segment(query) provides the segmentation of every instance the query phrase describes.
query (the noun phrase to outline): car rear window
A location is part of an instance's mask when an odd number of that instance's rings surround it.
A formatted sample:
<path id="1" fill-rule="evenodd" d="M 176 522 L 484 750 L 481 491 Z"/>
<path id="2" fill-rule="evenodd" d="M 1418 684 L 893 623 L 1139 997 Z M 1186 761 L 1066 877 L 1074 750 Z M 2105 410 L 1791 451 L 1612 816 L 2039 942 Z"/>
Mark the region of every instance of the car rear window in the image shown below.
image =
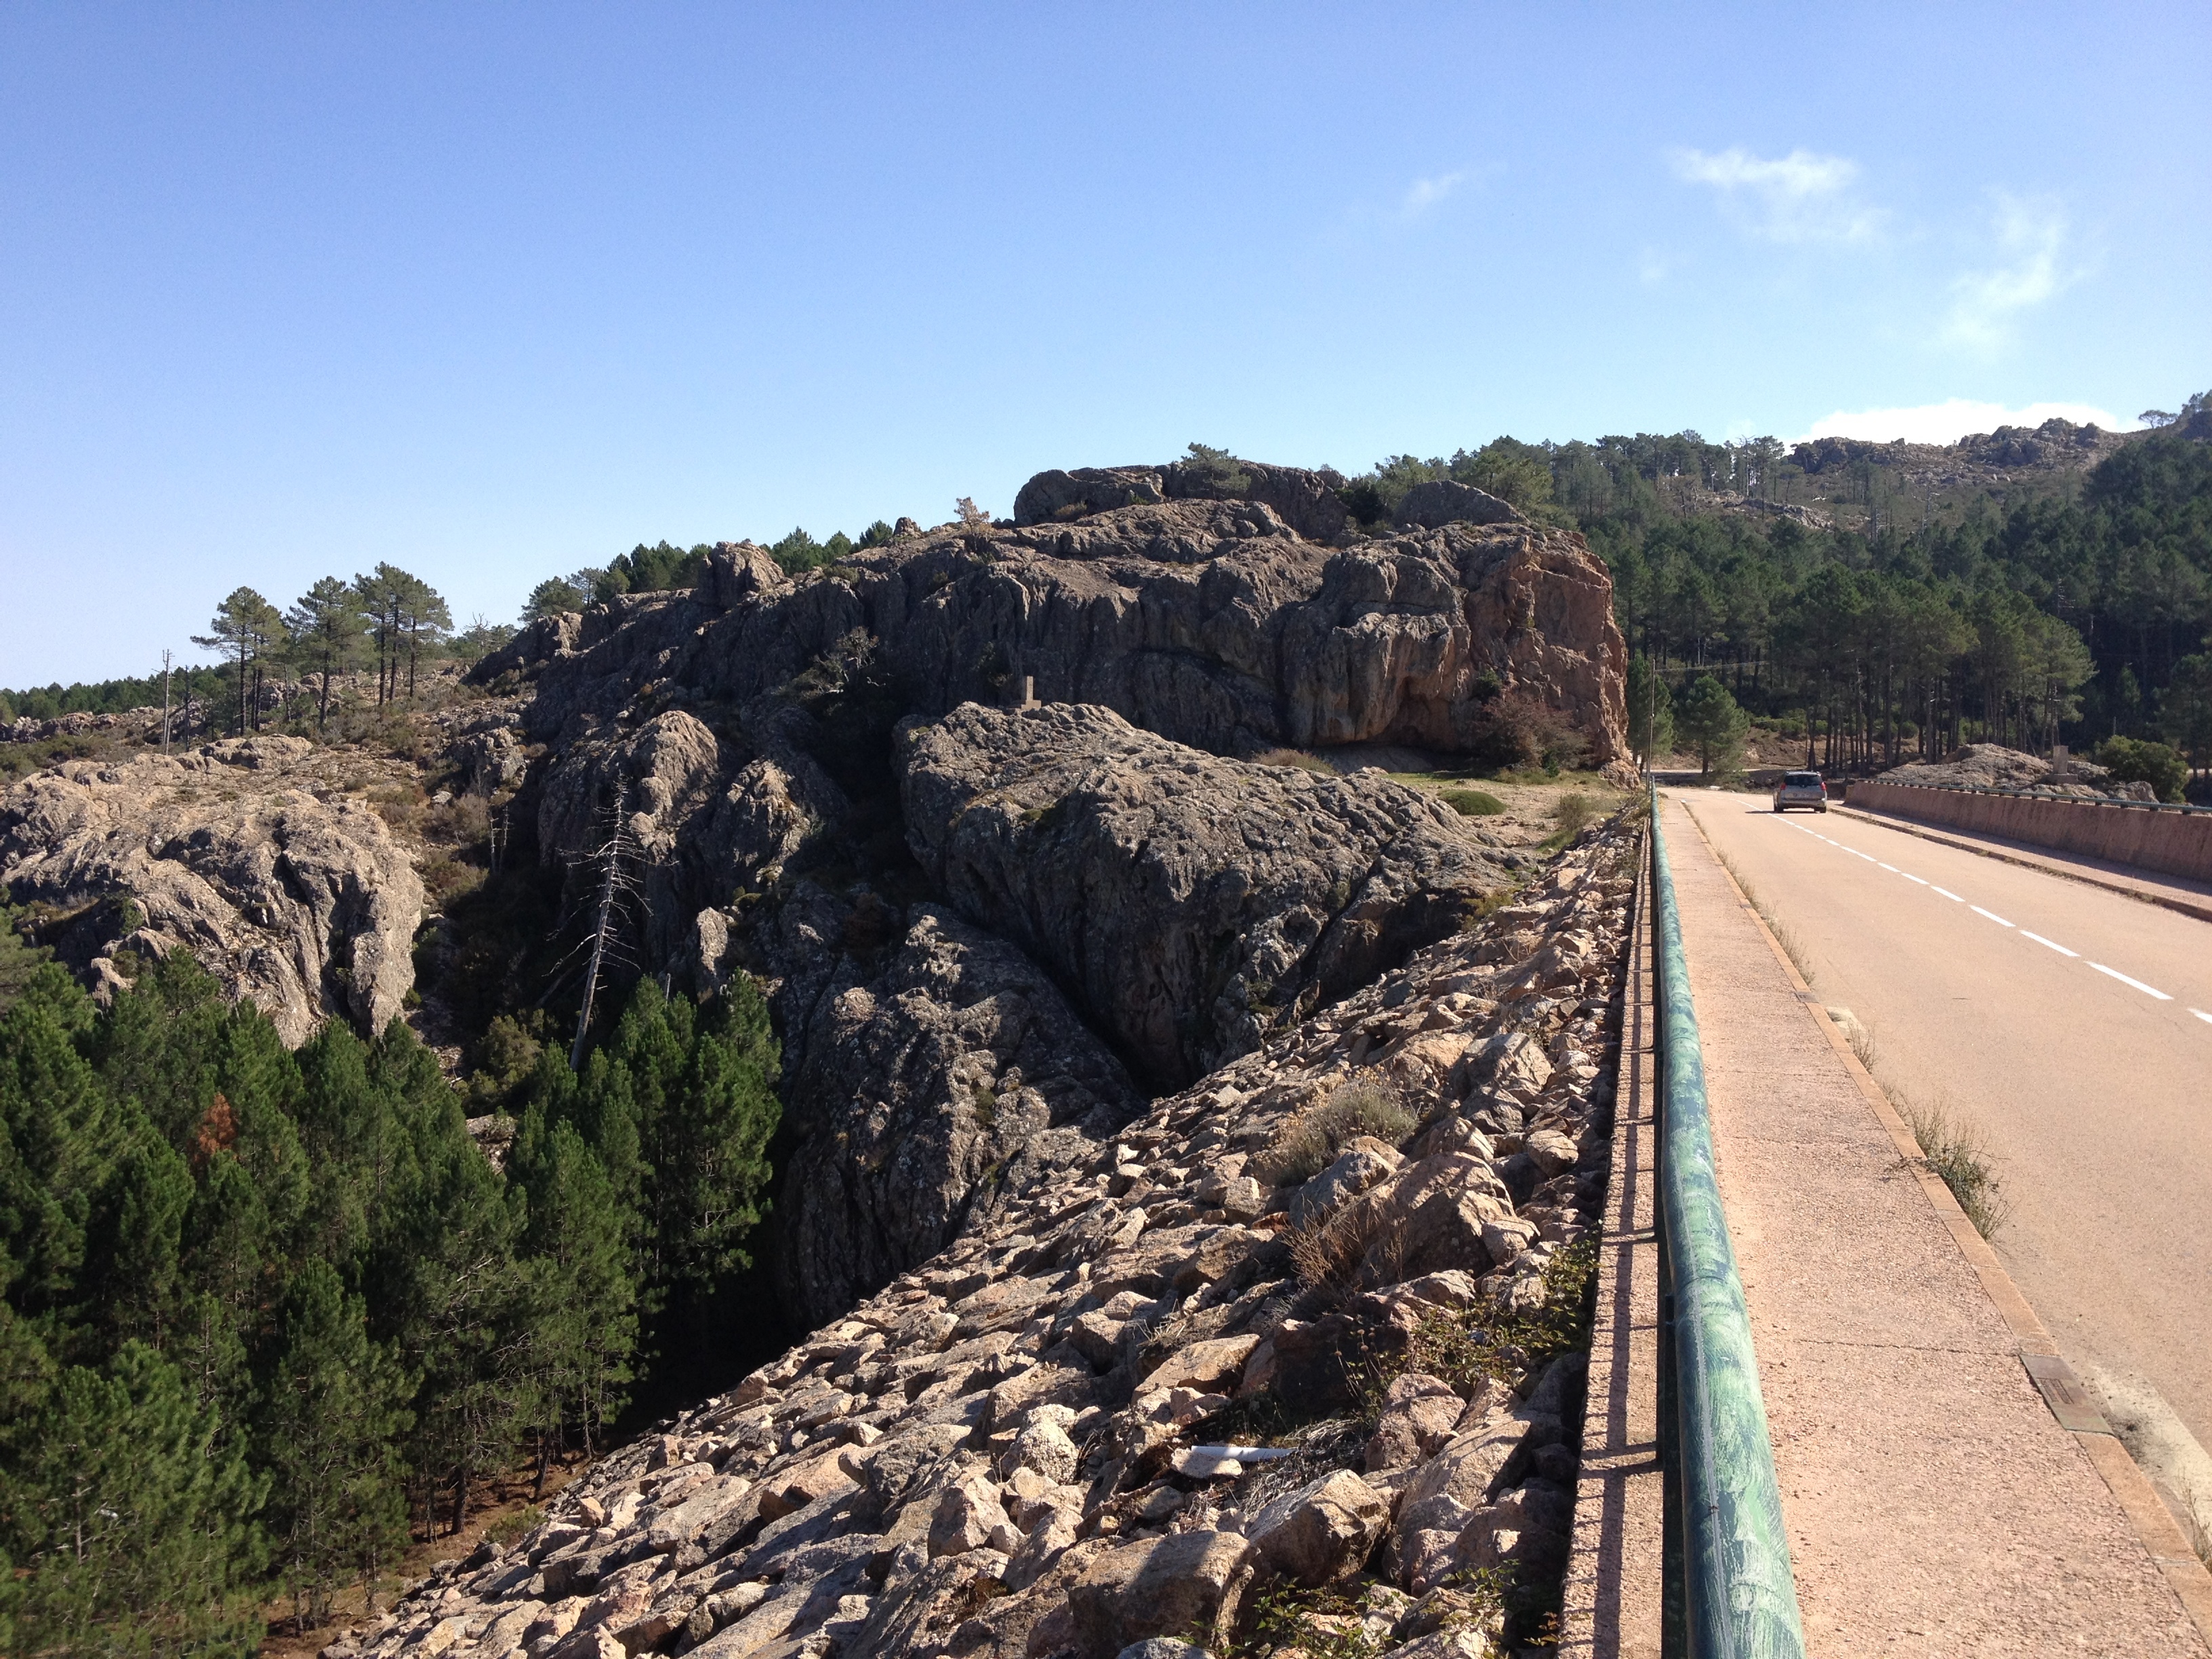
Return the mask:
<path id="1" fill-rule="evenodd" d="M 1821 775 L 1815 772 L 1791 772 L 1785 775 L 1785 783 L 1791 787 L 1816 787 L 1821 784 Z"/>

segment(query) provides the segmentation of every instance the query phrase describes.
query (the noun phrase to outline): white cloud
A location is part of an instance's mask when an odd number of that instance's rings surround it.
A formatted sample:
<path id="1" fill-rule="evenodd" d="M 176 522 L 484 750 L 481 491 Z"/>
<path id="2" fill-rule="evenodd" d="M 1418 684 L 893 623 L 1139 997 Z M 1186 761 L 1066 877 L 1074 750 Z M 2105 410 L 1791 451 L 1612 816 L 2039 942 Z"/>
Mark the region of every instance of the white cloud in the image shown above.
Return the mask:
<path id="1" fill-rule="evenodd" d="M 1669 154 L 1676 174 L 1685 181 L 1712 186 L 1729 216 L 1751 234 L 1778 242 L 1853 244 L 1873 240 L 1880 233 L 1881 215 L 1859 199 L 1855 188 L 1861 171 L 1856 161 L 1799 149 L 1774 160 L 1759 157 L 1738 146 L 1715 154 L 1680 148 Z"/>
<path id="2" fill-rule="evenodd" d="M 2014 408 L 1996 403 L 1954 398 L 1937 404 L 1855 411 L 1838 411 L 1815 422 L 1803 437 L 1847 436 L 1881 441 L 1901 441 L 1947 446 L 1970 434 L 1990 432 L 2003 425 L 2033 427 L 2054 416 L 2080 424 L 2094 424 L 2107 430 L 2132 430 L 2140 423 L 2095 406 L 2075 403 L 2038 402 Z"/>
<path id="3" fill-rule="evenodd" d="M 1409 221 L 1422 216 L 1440 204 L 1468 178 L 1464 172 L 1455 172 L 1415 181 L 1407 191 L 1400 204 L 1399 214 L 1401 218 Z"/>
<path id="4" fill-rule="evenodd" d="M 1996 240 L 2008 262 L 1990 270 L 1964 273 L 1953 282 L 1954 301 L 1942 334 L 1948 343 L 1985 351 L 2004 343 L 2016 314 L 2047 301 L 2074 280 L 2074 273 L 2063 268 L 2061 259 L 2069 229 L 2063 210 L 2051 198 L 2025 198 L 1998 192 L 1995 218 Z"/>
<path id="5" fill-rule="evenodd" d="M 1639 280 L 1646 285 L 1652 285 L 1665 281 L 1673 268 L 1668 258 L 1656 249 L 1647 247 L 1640 251 L 1638 260 L 1638 273 Z"/>

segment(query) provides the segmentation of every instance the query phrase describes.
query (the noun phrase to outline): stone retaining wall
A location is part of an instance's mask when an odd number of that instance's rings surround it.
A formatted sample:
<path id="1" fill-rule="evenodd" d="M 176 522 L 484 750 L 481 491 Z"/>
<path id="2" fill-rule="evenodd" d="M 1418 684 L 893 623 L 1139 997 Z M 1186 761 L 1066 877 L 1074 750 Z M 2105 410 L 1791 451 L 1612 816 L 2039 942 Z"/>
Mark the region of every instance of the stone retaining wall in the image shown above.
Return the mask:
<path id="1" fill-rule="evenodd" d="M 1997 836 L 2198 880 L 2212 880 L 2212 813 L 2184 812 L 2057 798 L 2045 799 L 1877 781 L 1853 782 L 1847 794 L 1850 806 Z"/>

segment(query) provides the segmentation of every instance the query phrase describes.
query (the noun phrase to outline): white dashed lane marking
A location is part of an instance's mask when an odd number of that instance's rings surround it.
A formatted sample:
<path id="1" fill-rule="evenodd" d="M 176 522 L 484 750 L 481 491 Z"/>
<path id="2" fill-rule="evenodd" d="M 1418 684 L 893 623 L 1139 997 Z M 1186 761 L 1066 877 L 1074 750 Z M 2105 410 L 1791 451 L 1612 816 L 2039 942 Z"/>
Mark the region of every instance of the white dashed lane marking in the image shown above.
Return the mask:
<path id="1" fill-rule="evenodd" d="M 1960 896 L 1802 824 L 1790 823 L 1790 827 L 1922 886 L 1952 902 L 1967 903 Z M 1968 905 L 1976 914 L 2003 927 L 2018 932 L 2021 936 L 2069 959 L 2084 960 L 2079 952 L 2033 932 L 2028 931 L 1979 905 Z M 2106 964 L 2087 960 L 2087 966 L 2160 1001 L 2172 1001 L 2172 995 Z M 2198 1019 L 2212 1024 L 2212 1012 L 2192 1007 L 2187 1011 Z"/>
<path id="2" fill-rule="evenodd" d="M 2087 964 L 2097 970 L 2159 1000 L 2168 1001 L 2172 1000 L 2170 994 L 2166 993 L 2108 966 L 2092 961 Z"/>

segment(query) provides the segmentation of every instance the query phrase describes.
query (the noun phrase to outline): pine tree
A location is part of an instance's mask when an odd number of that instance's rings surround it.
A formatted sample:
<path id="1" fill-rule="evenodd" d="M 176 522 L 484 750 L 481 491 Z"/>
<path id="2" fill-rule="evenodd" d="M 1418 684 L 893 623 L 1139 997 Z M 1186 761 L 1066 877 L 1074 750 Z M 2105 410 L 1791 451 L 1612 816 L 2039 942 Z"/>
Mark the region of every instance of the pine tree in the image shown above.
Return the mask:
<path id="1" fill-rule="evenodd" d="M 150 1347 L 131 1341 L 105 1368 L 73 1367 L 60 1377 L 10 1483 L 15 1566 L 27 1571 L 15 1620 L 19 1652 L 247 1652 L 258 1644 L 258 1610 L 247 1591 L 267 1557 L 257 1521 L 267 1485 L 249 1470 L 241 1448 L 223 1442 L 220 1413 L 196 1401 L 186 1379 Z"/>
<path id="2" fill-rule="evenodd" d="M 358 592 L 338 576 L 329 576 L 318 580 L 286 615 L 284 620 L 297 647 L 317 668 L 319 679 L 317 720 L 319 735 L 326 723 L 332 675 L 354 665 L 369 622 Z"/>
<path id="3" fill-rule="evenodd" d="M 1672 696 L 1647 658 L 1639 655 L 1631 658 L 1626 678 L 1626 695 L 1629 740 L 1632 750 L 1650 764 L 1670 750 L 1675 735 Z"/>
<path id="4" fill-rule="evenodd" d="M 263 661 L 270 650 L 281 645 L 285 637 L 283 619 L 272 605 L 251 587 L 240 586 L 222 602 L 210 624 L 210 635 L 192 637 L 192 643 L 224 654 L 234 661 L 239 697 L 239 732 L 258 728 L 258 698 Z"/>
<path id="5" fill-rule="evenodd" d="M 1702 773 L 1728 775 L 1740 769 L 1744 740 L 1748 728 L 1748 719 L 1725 686 L 1714 675 L 1702 675 L 1682 693 L 1676 714 L 1678 729 L 1699 756 Z"/>
<path id="6" fill-rule="evenodd" d="M 428 1526 L 434 1525 L 436 1498 L 451 1495 L 450 1530 L 460 1530 L 474 1478 L 511 1448 L 527 1403 L 523 1323 L 527 1288 L 514 1249 L 521 1216 L 501 1180 L 468 1134 L 458 1094 L 445 1081 L 434 1057 L 397 1018 L 371 1048 L 369 1080 L 390 1092 L 404 1149 L 384 1198 L 366 1279 L 374 1334 L 421 1370 L 407 1453 Z"/>
<path id="7" fill-rule="evenodd" d="M 416 672 L 421 654 L 449 637 L 453 621 L 446 600 L 424 581 L 407 575 L 402 586 L 399 625 L 405 646 L 407 665 L 407 695 L 411 702 L 416 694 Z"/>
<path id="8" fill-rule="evenodd" d="M 530 1427 L 538 1443 L 540 1488 L 550 1454 L 570 1425 L 579 1429 L 588 1453 L 601 1426 L 622 1408 L 636 1336 L 636 1294 L 630 1272 L 630 1240 L 635 1220 L 620 1202 L 605 1170 L 571 1122 L 550 1119 L 542 1103 L 527 1111 L 508 1158 L 507 1177 L 525 1194 L 528 1217 L 522 1240 L 531 1280 L 529 1338 L 532 1382 Z"/>
<path id="9" fill-rule="evenodd" d="M 703 1010 L 684 999 L 668 1000 L 651 981 L 639 984 L 608 1046 L 592 1054 L 572 1089 L 543 1069 L 537 1095 L 555 1115 L 568 1112 L 607 1172 L 617 1200 L 635 1214 L 635 1273 L 642 1305 L 650 1315 L 674 1306 L 696 1317 L 732 1272 L 750 1263 L 741 1243 L 761 1218 L 769 1173 L 767 1150 L 781 1114 L 772 1087 L 780 1060 L 763 1005 L 750 981 L 740 979 Z"/>
<path id="10" fill-rule="evenodd" d="M 281 1565 L 301 1631 L 325 1621 L 338 1584 L 355 1577 L 371 1592 L 379 1571 L 404 1548 L 406 1507 L 398 1442 L 413 1420 L 407 1404 L 415 1385 L 384 1347 L 369 1340 L 362 1298 L 345 1293 L 337 1272 L 326 1262 L 309 1260 L 290 1281 L 279 1316 L 273 1365 L 259 1412 L 261 1461 L 274 1480 L 270 1517 Z"/>

